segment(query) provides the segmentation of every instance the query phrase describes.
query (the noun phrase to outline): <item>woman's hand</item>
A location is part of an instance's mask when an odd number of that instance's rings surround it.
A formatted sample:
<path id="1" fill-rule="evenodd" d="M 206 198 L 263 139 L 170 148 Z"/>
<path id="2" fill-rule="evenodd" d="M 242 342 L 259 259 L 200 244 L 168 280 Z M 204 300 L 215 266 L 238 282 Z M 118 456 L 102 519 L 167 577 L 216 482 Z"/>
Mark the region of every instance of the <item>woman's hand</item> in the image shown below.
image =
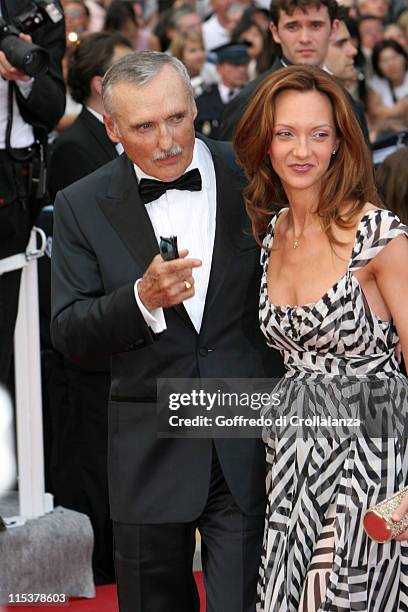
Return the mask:
<path id="1" fill-rule="evenodd" d="M 400 504 L 396 510 L 392 515 L 392 519 L 396 522 L 401 520 L 408 511 L 408 492 L 403 498 Z M 395 537 L 395 540 L 400 541 L 404 541 L 408 540 L 408 528 L 403 532 L 399 536 Z"/>

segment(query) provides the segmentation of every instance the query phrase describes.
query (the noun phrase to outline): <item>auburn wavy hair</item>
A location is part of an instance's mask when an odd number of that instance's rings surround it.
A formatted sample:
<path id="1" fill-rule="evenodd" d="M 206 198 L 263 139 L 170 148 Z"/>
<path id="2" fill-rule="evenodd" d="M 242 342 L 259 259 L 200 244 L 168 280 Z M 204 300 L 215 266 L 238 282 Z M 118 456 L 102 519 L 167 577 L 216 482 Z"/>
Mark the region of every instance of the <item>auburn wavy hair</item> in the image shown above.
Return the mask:
<path id="1" fill-rule="evenodd" d="M 262 81 L 248 105 L 235 130 L 233 143 L 238 161 L 245 171 L 249 184 L 244 193 L 245 202 L 255 238 L 260 244 L 266 231 L 270 218 L 276 211 L 276 207 L 289 204 L 279 176 L 274 172 L 268 153 L 272 141 L 275 118 L 275 100 L 280 93 L 290 90 L 301 92 L 317 91 L 327 96 L 332 105 L 336 132 L 339 144 L 322 183 L 317 209 L 323 228 L 331 244 L 341 244 L 333 235 L 332 228 L 334 223 L 343 228 L 351 228 L 355 223 L 356 215 L 368 201 L 380 207 L 382 206 L 376 190 L 370 153 L 348 95 L 338 83 L 330 75 L 319 68 L 307 66 L 292 66 L 276 71 Z"/>

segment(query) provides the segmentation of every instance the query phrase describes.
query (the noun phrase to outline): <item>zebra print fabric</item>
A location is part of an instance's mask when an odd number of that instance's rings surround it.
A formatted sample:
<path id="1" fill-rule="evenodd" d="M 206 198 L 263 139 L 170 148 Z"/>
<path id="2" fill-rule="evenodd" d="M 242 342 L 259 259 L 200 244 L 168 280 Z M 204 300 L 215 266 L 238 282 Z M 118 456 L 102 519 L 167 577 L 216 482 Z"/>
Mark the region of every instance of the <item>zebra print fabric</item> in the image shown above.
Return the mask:
<path id="1" fill-rule="evenodd" d="M 261 257 L 263 272 L 260 294 L 260 325 L 269 345 L 283 352 L 287 373 L 280 385 L 283 399 L 278 416 L 320 416 L 329 413 L 333 416 L 350 415 L 360 417 L 363 425 L 352 430 L 311 426 L 295 431 L 293 427 L 264 430 L 267 464 L 267 510 L 258 591 L 257 612 L 358 612 L 408 612 L 408 543 L 391 542 L 383 544 L 376 543 L 367 537 L 361 524 L 365 510 L 408 484 L 408 449 L 406 425 L 408 421 L 408 382 L 400 372 L 395 353 L 398 337 L 393 323 L 379 319 L 371 310 L 353 272 L 363 267 L 397 236 L 408 235 L 408 230 L 391 211 L 371 210 L 360 220 L 347 273 L 315 303 L 302 306 L 275 306 L 269 302 L 267 290 L 268 249 L 272 245 L 276 216 L 271 222 Z M 272 414 L 272 406 L 265 413 Z"/>

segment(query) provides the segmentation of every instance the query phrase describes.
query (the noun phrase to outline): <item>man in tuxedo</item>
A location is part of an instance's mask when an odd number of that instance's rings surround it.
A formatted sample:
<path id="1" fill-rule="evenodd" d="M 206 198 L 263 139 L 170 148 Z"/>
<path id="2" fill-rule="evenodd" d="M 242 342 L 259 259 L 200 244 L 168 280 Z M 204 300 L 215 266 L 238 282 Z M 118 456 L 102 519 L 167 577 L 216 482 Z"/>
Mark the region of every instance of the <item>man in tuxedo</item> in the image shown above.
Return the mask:
<path id="1" fill-rule="evenodd" d="M 103 110 L 101 92 L 103 76 L 111 64 L 125 54 L 131 52 L 132 48 L 128 40 L 118 33 L 98 32 L 85 37 L 76 48 L 70 61 L 68 76 L 68 85 L 72 96 L 76 103 L 82 104 L 82 110 L 72 125 L 65 129 L 55 142 L 49 168 L 49 189 L 50 195 L 53 201 L 57 192 L 90 173 L 117 157 L 122 151 L 121 147 L 117 147 L 108 137 L 103 122 Z"/>
<path id="2" fill-rule="evenodd" d="M 229 144 L 196 139 L 194 133 L 195 105 L 190 80 L 184 66 L 176 59 L 163 53 L 144 52 L 127 55 L 111 67 L 104 78 L 103 91 L 105 125 L 112 140 L 122 143 L 126 154 L 58 194 L 55 207 L 52 290 L 52 338 L 58 349 L 77 362 L 104 355 L 111 355 L 111 390 L 109 406 L 109 477 L 111 514 L 114 522 L 115 558 L 121 612 L 141 610 L 194 612 L 200 608 L 192 571 L 196 527 L 201 533 L 208 612 L 253 612 L 264 518 L 265 490 L 265 456 L 260 439 L 164 439 L 157 437 L 156 378 L 275 377 L 282 373 L 280 357 L 266 347 L 257 323 L 260 276 L 259 249 L 250 232 L 241 194 L 245 182 Z M 159 255 L 159 237 L 177 234 L 181 258 L 167 262 Z"/>
<path id="3" fill-rule="evenodd" d="M 317 4 L 314 0 L 272 0 L 270 11 L 270 29 L 275 43 L 280 46 L 281 52 L 269 70 L 260 75 L 248 84 L 224 109 L 220 131 L 219 140 L 232 140 L 233 131 L 257 87 L 270 73 L 291 64 L 301 64 L 324 67 L 324 61 L 330 41 L 335 37 L 339 24 L 337 17 L 338 4 L 336 0 L 323 0 Z"/>

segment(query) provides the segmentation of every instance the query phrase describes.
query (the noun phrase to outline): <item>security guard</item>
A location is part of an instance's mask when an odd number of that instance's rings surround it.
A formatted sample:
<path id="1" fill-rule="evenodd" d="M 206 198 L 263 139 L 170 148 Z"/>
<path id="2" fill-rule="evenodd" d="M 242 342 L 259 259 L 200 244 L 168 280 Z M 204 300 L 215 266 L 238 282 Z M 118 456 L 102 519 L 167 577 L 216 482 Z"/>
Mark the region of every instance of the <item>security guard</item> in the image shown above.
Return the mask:
<path id="1" fill-rule="evenodd" d="M 201 133 L 206 136 L 214 139 L 218 138 L 220 122 L 225 106 L 240 90 L 248 81 L 248 68 L 249 58 L 247 50 L 247 44 L 241 42 L 224 44 L 213 51 L 216 56 L 216 65 L 217 71 L 220 77 L 220 82 L 211 86 L 196 99 L 196 103 L 198 112 L 195 122 L 196 131 Z"/>

